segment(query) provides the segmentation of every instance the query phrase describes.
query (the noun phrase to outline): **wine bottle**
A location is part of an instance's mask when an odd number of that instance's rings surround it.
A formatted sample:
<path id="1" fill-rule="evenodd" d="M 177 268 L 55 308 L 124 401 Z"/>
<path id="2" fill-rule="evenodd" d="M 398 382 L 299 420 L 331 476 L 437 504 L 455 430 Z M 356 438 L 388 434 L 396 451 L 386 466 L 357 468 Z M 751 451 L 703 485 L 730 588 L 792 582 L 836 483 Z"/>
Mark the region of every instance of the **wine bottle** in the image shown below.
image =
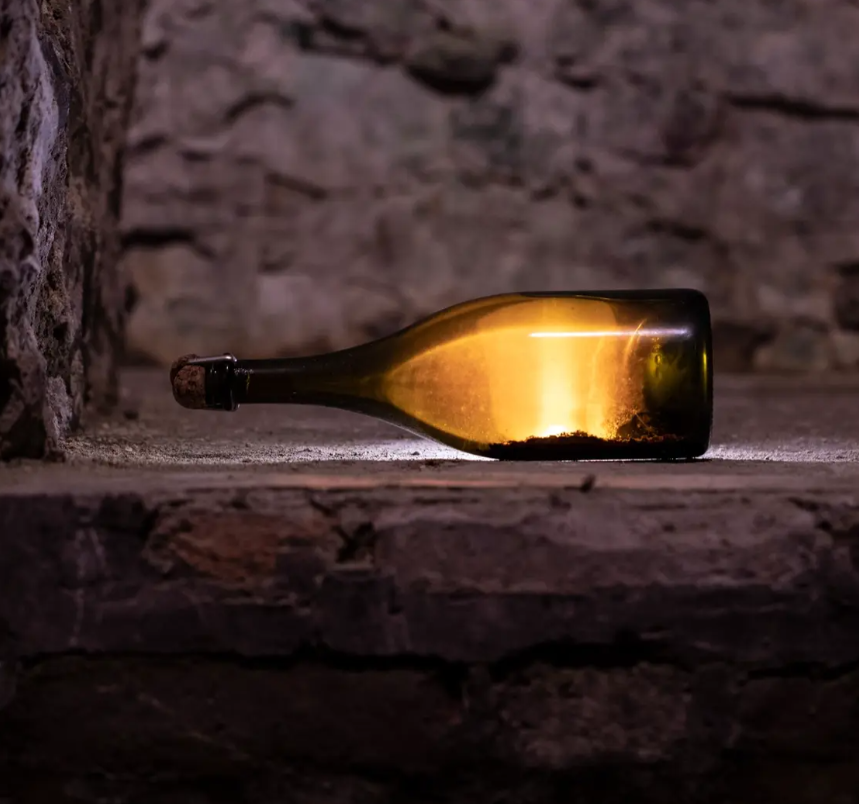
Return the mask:
<path id="1" fill-rule="evenodd" d="M 245 404 L 304 404 L 328 406 L 367 414 L 476 456 L 521 460 L 629 459 L 687 459 L 702 455 L 708 448 L 712 419 L 712 367 L 710 315 L 706 297 L 697 291 L 676 289 L 647 291 L 521 293 L 488 297 L 453 306 L 390 336 L 360 346 L 313 357 L 240 361 L 231 355 L 202 358 L 193 355 L 178 359 L 170 372 L 175 399 L 185 407 L 232 411 Z"/>

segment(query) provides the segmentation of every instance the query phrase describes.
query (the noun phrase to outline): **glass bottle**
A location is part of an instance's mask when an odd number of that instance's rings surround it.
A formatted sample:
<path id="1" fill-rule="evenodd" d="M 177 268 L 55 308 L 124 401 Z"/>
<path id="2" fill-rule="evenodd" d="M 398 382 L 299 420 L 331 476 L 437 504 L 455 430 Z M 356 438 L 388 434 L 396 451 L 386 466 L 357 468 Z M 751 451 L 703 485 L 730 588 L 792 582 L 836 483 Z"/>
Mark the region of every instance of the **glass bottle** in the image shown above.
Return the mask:
<path id="1" fill-rule="evenodd" d="M 448 308 L 390 336 L 357 347 L 313 357 L 241 361 L 230 355 L 180 358 L 170 372 L 175 396 L 185 407 L 232 411 L 245 404 L 304 404 L 328 406 L 370 415 L 471 454 L 493 458 L 523 460 L 627 459 L 687 459 L 702 455 L 708 449 L 712 419 L 712 352 L 709 307 L 705 296 L 696 290 L 519 293 L 482 298 Z"/>

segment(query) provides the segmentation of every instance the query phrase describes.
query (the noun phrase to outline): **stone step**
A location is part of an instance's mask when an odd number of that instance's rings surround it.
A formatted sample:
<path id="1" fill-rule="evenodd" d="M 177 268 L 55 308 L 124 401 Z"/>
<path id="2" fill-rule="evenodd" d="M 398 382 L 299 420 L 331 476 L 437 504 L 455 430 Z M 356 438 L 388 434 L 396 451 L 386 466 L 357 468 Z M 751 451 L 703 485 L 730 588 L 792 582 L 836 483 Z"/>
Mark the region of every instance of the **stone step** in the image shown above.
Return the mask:
<path id="1" fill-rule="evenodd" d="M 92 422 L 70 442 L 63 465 L 24 464 L 0 469 L 0 644 L 6 667 L 0 720 L 0 792 L 16 800 L 171 801 L 184 789 L 192 801 L 485 801 L 627 800 L 835 802 L 859 789 L 859 568 L 859 424 L 854 412 L 859 383 L 725 379 L 718 382 L 715 444 L 708 459 L 689 463 L 506 464 L 472 460 L 364 418 L 327 411 L 267 408 L 224 414 L 186 412 L 170 402 L 162 374 L 135 372 L 126 378 L 123 416 Z"/>

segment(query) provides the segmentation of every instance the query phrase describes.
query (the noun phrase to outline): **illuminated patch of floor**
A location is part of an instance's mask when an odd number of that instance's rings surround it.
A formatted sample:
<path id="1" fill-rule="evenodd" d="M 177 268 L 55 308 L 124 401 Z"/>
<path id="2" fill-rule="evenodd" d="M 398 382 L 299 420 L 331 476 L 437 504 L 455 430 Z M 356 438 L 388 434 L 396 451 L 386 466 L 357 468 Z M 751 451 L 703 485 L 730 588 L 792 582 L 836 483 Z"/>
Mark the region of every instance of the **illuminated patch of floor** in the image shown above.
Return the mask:
<path id="1" fill-rule="evenodd" d="M 769 442 L 722 445 L 714 445 L 704 457 L 717 461 L 745 461 L 799 463 L 853 463 L 859 461 L 859 442 L 832 439 L 829 444 L 826 439 L 804 439 L 777 443 Z"/>

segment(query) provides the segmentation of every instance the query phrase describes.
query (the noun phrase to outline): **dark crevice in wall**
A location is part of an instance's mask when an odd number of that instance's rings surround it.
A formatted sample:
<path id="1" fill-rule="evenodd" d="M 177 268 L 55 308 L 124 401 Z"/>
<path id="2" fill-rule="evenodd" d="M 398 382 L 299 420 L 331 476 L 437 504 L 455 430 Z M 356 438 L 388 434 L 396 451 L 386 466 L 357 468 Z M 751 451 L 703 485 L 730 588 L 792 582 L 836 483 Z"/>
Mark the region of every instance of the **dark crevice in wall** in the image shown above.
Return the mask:
<path id="1" fill-rule="evenodd" d="M 148 229 L 137 229 L 124 233 L 122 240 L 122 249 L 128 251 L 135 249 L 156 250 L 171 246 L 182 245 L 187 246 L 204 257 L 209 257 L 213 256 L 196 238 L 193 233 L 186 229 L 177 227 L 178 228 Z"/>
<path id="2" fill-rule="evenodd" d="M 749 111 L 765 112 L 807 121 L 826 121 L 859 122 L 859 108 L 830 106 L 815 103 L 807 100 L 792 98 L 777 94 L 763 94 L 757 95 L 728 93 L 725 97 L 726 101 L 734 108 Z"/>
<path id="3" fill-rule="evenodd" d="M 291 100 L 283 95 L 273 92 L 261 92 L 247 94 L 226 110 L 224 119 L 226 124 L 232 124 L 251 111 L 266 106 L 274 106 L 286 110 L 292 109 L 293 104 Z"/>

